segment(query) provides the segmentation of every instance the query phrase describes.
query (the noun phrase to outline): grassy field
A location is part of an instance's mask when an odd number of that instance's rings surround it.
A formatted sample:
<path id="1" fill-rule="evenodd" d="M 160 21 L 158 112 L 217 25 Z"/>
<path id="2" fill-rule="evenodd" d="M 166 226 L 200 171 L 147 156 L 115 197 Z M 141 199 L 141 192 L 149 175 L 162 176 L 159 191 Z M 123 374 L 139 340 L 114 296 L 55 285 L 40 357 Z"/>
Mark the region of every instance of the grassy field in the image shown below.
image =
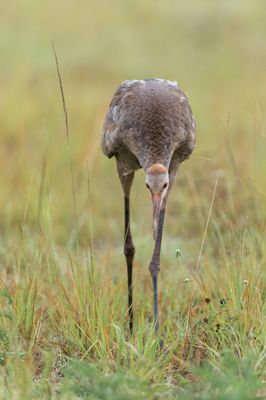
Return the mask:
<path id="1" fill-rule="evenodd" d="M 240 400 L 266 398 L 266 275 L 265 271 L 266 189 L 266 91 L 266 9 L 263 1 L 238 0 L 218 2 L 207 0 L 173 1 L 130 0 L 50 1 L 1 2 L 0 29 L 0 313 L 0 399 L 169 399 Z M 135 326 L 133 338 L 129 338 L 127 323 L 127 293 L 126 270 L 123 252 L 123 199 L 114 161 L 103 157 L 100 147 L 101 128 L 112 94 L 122 80 L 155 77 L 177 80 L 188 96 L 197 122 L 197 146 L 190 160 L 182 165 L 168 205 L 163 243 L 159 289 L 161 332 L 165 345 L 160 351 L 152 326 L 152 288 L 148 267 L 152 250 L 152 209 L 142 170 L 137 174 L 132 195 L 132 231 L 137 251 L 134 269 L 134 302 Z M 66 136 L 63 111 L 51 39 L 56 47 L 62 76 L 69 120 L 69 141 Z"/>

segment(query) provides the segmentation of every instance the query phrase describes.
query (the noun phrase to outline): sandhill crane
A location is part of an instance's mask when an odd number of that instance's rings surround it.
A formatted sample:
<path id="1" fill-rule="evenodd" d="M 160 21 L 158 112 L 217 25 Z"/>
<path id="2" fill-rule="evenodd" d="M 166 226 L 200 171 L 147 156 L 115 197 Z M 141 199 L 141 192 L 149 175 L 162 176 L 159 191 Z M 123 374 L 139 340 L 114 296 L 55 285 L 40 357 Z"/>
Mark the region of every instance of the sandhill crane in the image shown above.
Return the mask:
<path id="1" fill-rule="evenodd" d="M 155 78 L 140 80 L 129 80 L 124 82 L 119 86 L 112 99 L 104 124 L 102 138 L 102 149 L 105 155 L 110 158 L 115 156 L 117 163 L 117 168 L 124 194 L 125 230 L 124 252 L 127 264 L 128 286 L 128 306 L 129 326 L 131 334 L 133 327 L 132 292 L 132 270 L 135 251 L 130 228 L 130 192 L 134 176 L 134 172 L 140 168 L 144 169 L 146 177 L 145 182 L 147 187 L 151 194 L 153 206 L 153 235 L 155 242 L 154 250 L 149 266 L 153 285 L 154 317 L 155 332 L 157 333 L 159 328 L 158 309 L 158 297 L 157 280 L 160 267 L 160 253 L 166 202 L 176 176 L 180 163 L 189 157 L 195 146 L 195 124 L 191 109 L 187 98 L 176 82 Z"/>

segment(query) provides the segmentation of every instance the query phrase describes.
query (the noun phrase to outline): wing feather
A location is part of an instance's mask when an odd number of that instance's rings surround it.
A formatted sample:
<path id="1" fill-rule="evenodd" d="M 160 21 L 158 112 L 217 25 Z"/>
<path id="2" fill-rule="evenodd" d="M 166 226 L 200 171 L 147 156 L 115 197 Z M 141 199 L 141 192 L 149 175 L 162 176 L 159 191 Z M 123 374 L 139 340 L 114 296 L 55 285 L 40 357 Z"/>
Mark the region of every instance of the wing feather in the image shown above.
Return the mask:
<path id="1" fill-rule="evenodd" d="M 121 149 L 128 148 L 137 158 L 142 166 L 152 163 L 154 159 L 158 159 L 168 163 L 167 159 L 170 157 L 174 149 L 179 149 L 180 155 L 180 159 L 186 159 L 191 153 L 195 146 L 195 123 L 191 109 L 187 98 L 176 82 L 154 78 L 143 80 L 129 80 L 122 83 L 118 88 L 113 97 L 104 122 L 102 137 L 102 149 L 105 155 L 110 158 L 114 155 L 119 153 Z"/>
<path id="2" fill-rule="evenodd" d="M 101 144 L 103 152 L 107 157 L 111 158 L 118 151 L 121 141 L 121 136 L 122 134 L 120 121 L 121 119 L 121 110 L 122 100 L 124 96 L 130 93 L 132 85 L 139 83 L 141 81 L 133 80 L 127 80 L 122 83 L 118 88 L 113 97 L 103 125 L 102 140 Z"/>

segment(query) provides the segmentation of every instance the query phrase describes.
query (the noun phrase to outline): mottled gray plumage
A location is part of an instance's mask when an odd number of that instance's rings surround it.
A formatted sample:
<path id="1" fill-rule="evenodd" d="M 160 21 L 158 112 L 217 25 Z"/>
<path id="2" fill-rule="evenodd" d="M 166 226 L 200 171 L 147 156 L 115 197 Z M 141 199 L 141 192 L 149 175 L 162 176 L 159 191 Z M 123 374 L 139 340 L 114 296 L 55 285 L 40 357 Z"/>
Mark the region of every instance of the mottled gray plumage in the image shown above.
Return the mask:
<path id="1" fill-rule="evenodd" d="M 155 245 L 149 267 L 152 279 L 154 300 L 154 314 L 155 332 L 159 330 L 157 277 L 160 269 L 160 251 L 166 202 L 174 181 L 180 163 L 190 156 L 195 146 L 195 124 L 191 109 L 186 96 L 176 83 L 161 79 L 148 79 L 144 80 L 124 81 L 114 95 L 105 119 L 102 138 L 102 147 L 104 154 L 110 158 L 115 156 L 120 180 L 124 191 L 125 211 L 125 234 L 124 251 L 127 263 L 128 283 L 128 309 L 130 333 L 133 327 L 132 290 L 132 272 L 135 249 L 132 238 L 130 227 L 130 191 L 134 176 L 134 171 L 140 168 L 144 169 L 146 177 L 145 183 L 151 194 L 153 206 L 153 230 Z"/>
<path id="2" fill-rule="evenodd" d="M 181 162 L 189 157 L 195 146 L 195 124 L 191 109 L 186 96 L 180 88 L 173 82 L 160 79 L 149 79 L 137 81 L 126 81 L 121 84 L 113 97 L 105 120 L 102 139 L 102 147 L 104 154 L 110 158 L 114 155 L 119 159 L 124 173 L 128 173 L 141 167 L 146 171 L 153 164 L 160 163 L 168 169 L 170 165 L 172 158 L 177 159 Z"/>

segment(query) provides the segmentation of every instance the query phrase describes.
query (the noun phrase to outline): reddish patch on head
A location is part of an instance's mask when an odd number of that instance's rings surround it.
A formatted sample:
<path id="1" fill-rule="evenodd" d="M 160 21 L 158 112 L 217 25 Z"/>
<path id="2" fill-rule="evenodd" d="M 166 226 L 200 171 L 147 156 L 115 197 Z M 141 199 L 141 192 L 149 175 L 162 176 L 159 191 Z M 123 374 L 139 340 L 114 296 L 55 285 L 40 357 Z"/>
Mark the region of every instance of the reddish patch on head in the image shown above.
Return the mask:
<path id="1" fill-rule="evenodd" d="M 161 164 L 159 163 L 155 163 L 157 164 L 153 164 L 147 171 L 148 174 L 157 175 L 158 175 L 162 174 L 167 173 L 167 169 Z"/>

